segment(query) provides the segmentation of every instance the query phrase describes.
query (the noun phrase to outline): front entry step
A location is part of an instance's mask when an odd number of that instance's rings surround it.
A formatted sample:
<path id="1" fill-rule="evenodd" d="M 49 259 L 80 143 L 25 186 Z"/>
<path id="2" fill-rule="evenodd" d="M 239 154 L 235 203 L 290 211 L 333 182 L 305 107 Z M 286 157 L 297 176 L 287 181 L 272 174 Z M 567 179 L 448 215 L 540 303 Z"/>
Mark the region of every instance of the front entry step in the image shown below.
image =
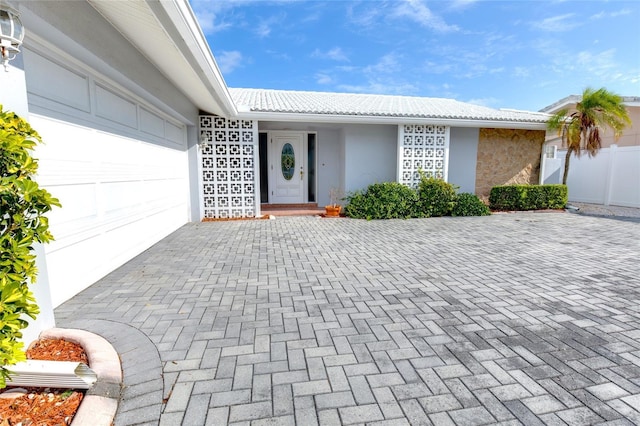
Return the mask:
<path id="1" fill-rule="evenodd" d="M 261 211 L 262 215 L 285 216 L 295 216 L 318 215 L 324 213 L 324 208 L 319 208 L 316 203 L 303 203 L 301 204 L 261 204 Z"/>

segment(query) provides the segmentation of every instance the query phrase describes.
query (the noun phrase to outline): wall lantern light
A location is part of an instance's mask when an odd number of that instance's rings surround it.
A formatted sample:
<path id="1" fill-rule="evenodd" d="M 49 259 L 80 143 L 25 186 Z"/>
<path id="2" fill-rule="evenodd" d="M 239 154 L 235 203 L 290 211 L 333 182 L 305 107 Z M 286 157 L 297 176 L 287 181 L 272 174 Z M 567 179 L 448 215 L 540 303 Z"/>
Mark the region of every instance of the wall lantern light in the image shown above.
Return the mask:
<path id="1" fill-rule="evenodd" d="M 2 59 L 1 60 L 5 68 L 5 71 L 8 71 L 8 62 L 15 58 L 16 54 L 20 52 L 19 48 L 21 45 L 24 38 L 24 28 L 20 19 L 17 11 L 4 3 L 0 3 L 0 47 Z"/>
<path id="2" fill-rule="evenodd" d="M 204 131 L 201 131 L 198 146 L 202 149 L 204 149 L 208 144 L 209 146 L 209 136 L 208 132 Z"/>

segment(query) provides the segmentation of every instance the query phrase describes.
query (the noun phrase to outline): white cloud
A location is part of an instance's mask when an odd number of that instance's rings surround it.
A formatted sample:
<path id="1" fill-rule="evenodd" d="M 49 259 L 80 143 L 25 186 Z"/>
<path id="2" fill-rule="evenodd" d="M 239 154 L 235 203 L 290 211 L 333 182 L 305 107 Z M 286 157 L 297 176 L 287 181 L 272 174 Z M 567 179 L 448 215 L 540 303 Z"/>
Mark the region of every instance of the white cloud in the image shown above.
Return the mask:
<path id="1" fill-rule="evenodd" d="M 216 57 L 216 61 L 218 64 L 222 73 L 224 74 L 228 74 L 232 72 L 236 69 L 242 66 L 243 58 L 241 52 L 237 51 L 223 51 Z"/>
<path id="2" fill-rule="evenodd" d="M 628 15 L 632 13 L 632 11 L 628 9 L 622 9 L 617 11 L 611 12 L 606 12 L 602 11 L 598 13 L 591 16 L 590 19 L 592 20 L 596 20 L 608 18 L 613 18 L 621 16 Z"/>
<path id="3" fill-rule="evenodd" d="M 255 27 L 254 32 L 260 37 L 264 38 L 269 36 L 272 32 L 272 28 L 276 27 L 281 27 L 286 18 L 286 13 L 280 13 L 282 14 L 272 16 L 261 20 L 259 24 Z"/>
<path id="4" fill-rule="evenodd" d="M 286 52 L 277 51 L 275 50 L 270 49 L 265 51 L 274 58 L 283 61 L 291 61 L 292 59 L 290 55 Z"/>
<path id="5" fill-rule="evenodd" d="M 402 57 L 393 52 L 382 56 L 376 63 L 363 67 L 336 67 L 335 69 L 350 73 L 355 77 L 350 80 L 363 82 L 359 84 L 342 84 L 337 86 L 338 90 L 350 92 L 382 94 L 409 95 L 417 93 L 418 89 L 416 85 L 407 81 L 406 75 L 403 71 L 402 61 Z"/>
<path id="6" fill-rule="evenodd" d="M 340 71 L 347 72 L 353 72 L 358 70 L 358 67 L 351 65 L 342 65 L 340 66 L 336 66 L 335 69 Z"/>
<path id="7" fill-rule="evenodd" d="M 551 58 L 551 64 L 553 72 L 561 75 L 572 74 L 577 76 L 582 75 L 588 75 L 601 77 L 609 75 L 612 71 L 616 69 L 617 65 L 614 59 L 615 49 L 610 49 L 602 52 L 593 52 L 585 50 L 569 55 L 561 51 L 556 51 Z"/>
<path id="8" fill-rule="evenodd" d="M 418 89 L 415 85 L 399 81 L 387 80 L 389 81 L 370 81 L 365 84 L 359 85 L 350 85 L 344 84 L 338 86 L 338 89 L 342 91 L 357 93 L 383 94 L 396 95 L 411 95 L 416 93 Z"/>
<path id="9" fill-rule="evenodd" d="M 583 50 L 568 53 L 563 46 L 554 39 L 545 39 L 534 42 L 533 46 L 544 59 L 538 66 L 543 74 L 549 73 L 547 78 L 557 83 L 566 80 L 566 76 L 571 76 L 570 80 L 576 83 L 577 87 L 584 86 L 597 86 L 602 85 L 608 87 L 615 82 L 622 83 L 632 82 L 637 76 L 637 68 L 630 68 L 624 64 L 624 57 L 618 58 L 623 53 L 614 48 L 599 50 Z"/>
<path id="10" fill-rule="evenodd" d="M 571 13 L 567 13 L 569 14 L 560 15 L 547 18 L 541 21 L 531 22 L 533 27 L 544 31 L 553 32 L 564 32 L 569 31 L 579 26 L 580 26 L 580 22 L 575 18 L 575 14 Z"/>
<path id="11" fill-rule="evenodd" d="M 390 53 L 381 57 L 378 62 L 372 65 L 367 66 L 362 70 L 367 74 L 375 75 L 382 74 L 388 74 L 395 73 L 399 72 L 401 67 L 400 62 L 401 57 L 394 53 Z"/>
<path id="12" fill-rule="evenodd" d="M 268 36 L 271 32 L 271 25 L 269 22 L 263 21 L 254 30 L 257 35 L 264 38 Z"/>
<path id="13" fill-rule="evenodd" d="M 616 17 L 621 16 L 628 15 L 632 13 L 632 11 L 628 9 L 623 9 L 621 10 L 616 12 L 612 12 L 610 16 L 612 17 Z"/>
<path id="14" fill-rule="evenodd" d="M 335 47 L 325 52 L 321 51 L 317 49 L 313 52 L 311 56 L 314 57 L 328 59 L 336 61 L 347 62 L 350 60 L 340 47 Z"/>
<path id="15" fill-rule="evenodd" d="M 448 7 L 451 10 L 462 10 L 466 9 L 474 4 L 478 2 L 478 0 L 451 0 Z"/>
<path id="16" fill-rule="evenodd" d="M 226 13 L 239 3 L 237 0 L 224 1 L 190 0 L 190 4 L 195 14 L 203 33 L 207 34 L 211 34 L 231 28 L 234 25 L 226 19 Z"/>
<path id="17" fill-rule="evenodd" d="M 599 76 L 603 76 L 609 73 L 617 67 L 616 62 L 614 58 L 616 50 L 614 49 L 609 49 L 605 51 L 597 53 L 586 51 L 579 52 L 576 57 L 573 58 L 578 66 L 583 69 L 588 69 L 592 73 Z"/>
<path id="18" fill-rule="evenodd" d="M 499 74 L 505 72 L 512 58 L 517 56 L 516 52 L 525 48 L 523 44 L 518 42 L 517 38 L 513 35 L 490 32 L 474 34 L 473 41 L 469 45 L 457 44 L 453 42 L 430 46 L 427 58 L 420 66 L 420 73 L 435 75 L 447 75 L 457 78 L 467 79 Z"/>
<path id="19" fill-rule="evenodd" d="M 346 11 L 348 20 L 351 24 L 366 28 L 374 28 L 377 24 L 378 19 L 382 15 L 381 11 L 384 10 L 375 3 L 375 7 L 370 7 L 366 9 L 363 7 L 358 7 L 363 4 L 368 7 L 371 3 L 360 3 L 358 4 L 349 4 Z"/>
<path id="20" fill-rule="evenodd" d="M 488 107 L 494 107 L 499 104 L 500 101 L 498 99 L 491 97 L 487 97 L 489 98 L 476 98 L 467 100 L 466 102 L 471 104 Z"/>
<path id="21" fill-rule="evenodd" d="M 439 74 L 450 73 L 454 69 L 454 65 L 447 61 L 446 63 L 445 61 L 441 62 L 428 61 L 423 64 L 423 71 L 427 73 L 434 74 Z"/>
<path id="22" fill-rule="evenodd" d="M 334 81 L 332 77 L 324 73 L 319 73 L 315 75 L 317 85 L 318 84 L 325 85 L 332 84 Z"/>
<path id="23" fill-rule="evenodd" d="M 208 11 L 204 11 L 196 14 L 199 23 L 204 34 L 212 34 L 226 29 L 231 27 L 231 24 L 227 22 L 216 22 L 216 15 L 213 13 Z"/>
<path id="24" fill-rule="evenodd" d="M 523 78 L 529 77 L 530 76 L 530 72 L 528 68 L 517 66 L 514 69 L 513 75 L 516 77 Z"/>
<path id="25" fill-rule="evenodd" d="M 459 27 L 455 25 L 450 25 L 445 22 L 443 18 L 435 14 L 428 8 L 423 0 L 405 0 L 398 4 L 392 13 L 393 17 L 407 19 L 417 22 L 420 25 L 438 32 L 452 32 L 459 31 Z"/>

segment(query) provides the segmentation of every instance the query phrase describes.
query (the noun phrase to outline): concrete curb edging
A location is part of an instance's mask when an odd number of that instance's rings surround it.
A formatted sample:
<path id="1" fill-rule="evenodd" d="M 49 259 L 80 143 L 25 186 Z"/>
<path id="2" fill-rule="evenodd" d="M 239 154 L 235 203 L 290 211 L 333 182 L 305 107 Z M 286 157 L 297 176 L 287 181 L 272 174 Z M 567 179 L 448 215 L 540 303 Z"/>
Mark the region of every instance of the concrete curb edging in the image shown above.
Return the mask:
<path id="1" fill-rule="evenodd" d="M 86 352 L 91 369 L 96 373 L 98 379 L 92 388 L 88 390 L 80 405 L 70 425 L 77 426 L 89 425 L 96 426 L 111 426 L 115 417 L 123 386 L 122 368 L 118 354 L 109 342 L 100 336 L 84 330 L 57 328 L 53 328 L 43 331 L 39 337 L 43 339 L 63 339 L 81 345 Z"/>

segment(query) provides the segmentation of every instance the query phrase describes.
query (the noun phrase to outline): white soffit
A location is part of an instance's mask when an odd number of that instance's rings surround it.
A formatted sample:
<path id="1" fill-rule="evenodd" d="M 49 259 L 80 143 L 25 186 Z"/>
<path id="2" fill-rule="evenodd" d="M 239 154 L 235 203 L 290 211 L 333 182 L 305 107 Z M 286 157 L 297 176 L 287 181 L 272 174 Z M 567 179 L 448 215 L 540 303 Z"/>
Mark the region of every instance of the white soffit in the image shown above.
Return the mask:
<path id="1" fill-rule="evenodd" d="M 206 111 L 225 116 L 232 115 L 235 109 L 226 90 L 226 86 L 205 41 L 206 48 L 203 52 L 202 42 L 197 47 L 198 38 L 203 38 L 195 20 L 189 23 L 185 16 L 180 22 L 179 15 L 185 11 L 176 1 L 160 6 L 175 12 L 172 16 L 166 16 L 165 21 L 169 20 L 174 27 L 169 30 L 176 35 L 171 36 L 147 0 L 114 1 L 110 0 L 88 0 L 91 5 L 102 15 L 199 108 Z M 190 34 L 179 34 L 187 30 Z M 196 40 L 186 40 L 186 36 Z M 180 47 L 177 43 L 185 45 Z"/>

